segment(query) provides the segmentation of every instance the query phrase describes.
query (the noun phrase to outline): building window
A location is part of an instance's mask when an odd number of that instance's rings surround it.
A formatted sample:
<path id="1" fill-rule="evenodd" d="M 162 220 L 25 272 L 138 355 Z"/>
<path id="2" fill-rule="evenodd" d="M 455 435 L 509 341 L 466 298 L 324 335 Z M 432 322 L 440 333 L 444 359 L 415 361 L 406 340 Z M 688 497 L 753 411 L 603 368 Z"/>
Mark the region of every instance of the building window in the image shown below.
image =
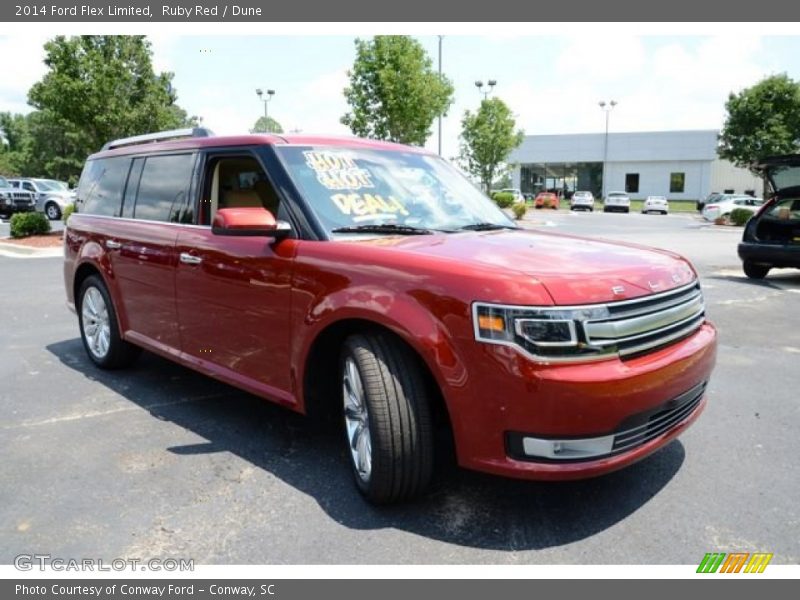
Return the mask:
<path id="1" fill-rule="evenodd" d="M 639 173 L 628 173 L 625 177 L 625 193 L 639 193 Z"/>
<path id="2" fill-rule="evenodd" d="M 685 185 L 685 173 L 679 172 L 671 173 L 670 178 L 670 193 L 684 193 Z"/>

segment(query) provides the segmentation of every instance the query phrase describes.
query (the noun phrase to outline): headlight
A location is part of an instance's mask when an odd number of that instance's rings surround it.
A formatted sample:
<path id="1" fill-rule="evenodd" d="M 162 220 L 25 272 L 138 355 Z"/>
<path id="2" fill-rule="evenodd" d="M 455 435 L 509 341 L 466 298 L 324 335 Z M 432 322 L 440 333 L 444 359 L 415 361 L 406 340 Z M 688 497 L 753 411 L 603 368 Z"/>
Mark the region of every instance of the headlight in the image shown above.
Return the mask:
<path id="1" fill-rule="evenodd" d="M 582 327 L 577 326 L 580 321 L 608 318 L 609 312 L 605 306 L 590 308 L 567 309 L 549 308 L 536 308 L 475 303 L 473 309 L 475 335 L 477 340 L 489 343 L 519 346 L 530 354 L 543 360 L 560 359 L 584 359 L 610 357 L 614 355 L 616 348 L 591 346 L 585 340 Z"/>

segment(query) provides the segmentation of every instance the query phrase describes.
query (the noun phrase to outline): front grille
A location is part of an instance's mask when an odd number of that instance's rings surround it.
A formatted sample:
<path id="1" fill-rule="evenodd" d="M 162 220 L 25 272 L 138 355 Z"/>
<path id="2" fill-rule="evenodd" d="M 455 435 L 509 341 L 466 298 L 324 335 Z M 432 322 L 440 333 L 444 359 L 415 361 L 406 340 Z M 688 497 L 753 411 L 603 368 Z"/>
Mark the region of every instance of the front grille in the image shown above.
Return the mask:
<path id="1" fill-rule="evenodd" d="M 703 382 L 653 412 L 640 415 L 631 420 L 626 421 L 625 428 L 617 431 L 614 436 L 613 453 L 629 450 L 641 445 L 667 432 L 684 420 L 698 407 L 705 392 L 706 382 Z M 632 422 L 644 420 L 644 423 L 631 427 Z"/>
<path id="2" fill-rule="evenodd" d="M 667 292 L 639 299 L 606 304 L 609 314 L 607 318 L 584 321 L 583 326 L 587 344 L 599 348 L 614 348 L 622 357 L 637 354 L 660 347 L 689 335 L 699 328 L 705 320 L 705 308 L 699 282 Z"/>

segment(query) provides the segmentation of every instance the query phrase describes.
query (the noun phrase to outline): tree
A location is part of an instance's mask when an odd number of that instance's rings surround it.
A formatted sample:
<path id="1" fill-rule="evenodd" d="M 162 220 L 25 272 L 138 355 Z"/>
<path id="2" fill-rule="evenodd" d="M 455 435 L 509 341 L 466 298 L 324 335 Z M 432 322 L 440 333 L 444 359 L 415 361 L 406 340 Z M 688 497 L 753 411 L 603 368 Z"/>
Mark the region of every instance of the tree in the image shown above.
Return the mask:
<path id="1" fill-rule="evenodd" d="M 731 93 L 726 104 L 727 117 L 720 137 L 719 156 L 732 162 L 740 167 L 751 167 L 754 161 L 769 155 L 796 153 L 800 148 L 800 83 L 794 81 L 785 74 L 767 77 L 755 85 L 736 94 Z"/>
<path id="2" fill-rule="evenodd" d="M 513 150 L 521 144 L 525 133 L 520 129 L 516 129 L 516 122 L 508 106 L 497 97 L 482 100 L 479 110 L 475 112 L 465 111 L 462 121 L 461 146 L 460 159 L 465 169 L 472 175 L 479 179 L 484 189 L 488 192 L 499 168 Z"/>
<path id="3" fill-rule="evenodd" d="M 250 133 L 262 133 L 266 132 L 275 133 L 283 133 L 284 131 L 280 123 L 271 117 L 265 117 L 261 116 L 255 123 L 252 129 L 250 129 Z"/>
<path id="4" fill-rule="evenodd" d="M 353 67 L 348 73 L 350 81 L 343 93 L 352 110 L 341 117 L 341 122 L 349 127 L 354 134 L 359 136 L 410 144 L 423 145 L 431 133 L 432 122 L 438 117 L 446 115 L 453 98 L 453 87 L 450 81 L 433 70 L 432 62 L 419 42 L 408 36 L 377 36 L 369 40 L 356 39 L 356 57 Z"/>
<path id="5" fill-rule="evenodd" d="M 196 125 L 196 117 L 188 118 L 186 112 L 176 104 L 177 97 L 171 83 L 173 74 L 164 72 L 157 74 L 153 71 L 151 46 L 144 36 L 89 36 L 69 37 L 59 36 L 45 43 L 47 74 L 29 90 L 28 102 L 38 110 L 29 115 L 32 157 L 40 174 L 62 179 L 77 177 L 86 156 L 98 150 L 108 140 L 156 131 Z"/>

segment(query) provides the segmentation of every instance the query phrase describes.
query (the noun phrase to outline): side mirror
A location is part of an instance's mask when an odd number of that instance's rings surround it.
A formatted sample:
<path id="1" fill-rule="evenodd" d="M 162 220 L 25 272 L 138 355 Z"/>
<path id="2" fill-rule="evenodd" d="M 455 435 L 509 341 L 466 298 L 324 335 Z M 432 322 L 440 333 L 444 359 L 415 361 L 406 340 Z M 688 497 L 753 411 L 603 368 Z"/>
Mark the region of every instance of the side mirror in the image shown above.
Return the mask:
<path id="1" fill-rule="evenodd" d="M 212 224 L 212 232 L 217 235 L 238 236 L 258 236 L 278 238 L 288 235 L 291 231 L 291 225 L 284 221 L 277 221 L 271 212 L 261 207 L 243 207 L 239 208 L 224 208 L 217 211 Z"/>

